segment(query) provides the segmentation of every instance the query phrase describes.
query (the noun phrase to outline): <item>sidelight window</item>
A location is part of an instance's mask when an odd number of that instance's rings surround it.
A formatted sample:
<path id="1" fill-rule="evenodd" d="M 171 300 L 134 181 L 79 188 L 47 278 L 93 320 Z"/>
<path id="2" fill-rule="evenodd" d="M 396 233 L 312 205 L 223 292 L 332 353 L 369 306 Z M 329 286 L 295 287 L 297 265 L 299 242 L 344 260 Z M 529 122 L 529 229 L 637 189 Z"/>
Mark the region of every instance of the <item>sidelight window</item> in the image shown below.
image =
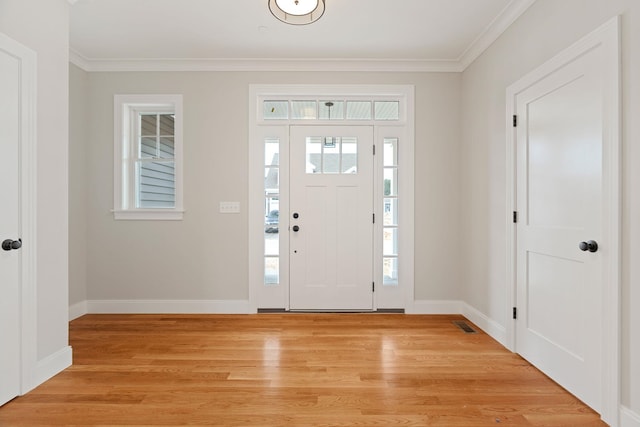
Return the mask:
<path id="1" fill-rule="evenodd" d="M 383 143 L 383 251 L 383 285 L 398 286 L 398 238 L 399 234 L 398 207 L 399 203 L 398 196 L 398 138 L 384 138 Z"/>
<path id="2" fill-rule="evenodd" d="M 265 147 L 264 172 L 264 211 L 265 215 L 264 228 L 264 285 L 278 285 L 280 281 L 279 249 L 280 239 L 279 219 L 280 213 L 280 141 L 276 138 L 266 138 L 264 143 Z"/>

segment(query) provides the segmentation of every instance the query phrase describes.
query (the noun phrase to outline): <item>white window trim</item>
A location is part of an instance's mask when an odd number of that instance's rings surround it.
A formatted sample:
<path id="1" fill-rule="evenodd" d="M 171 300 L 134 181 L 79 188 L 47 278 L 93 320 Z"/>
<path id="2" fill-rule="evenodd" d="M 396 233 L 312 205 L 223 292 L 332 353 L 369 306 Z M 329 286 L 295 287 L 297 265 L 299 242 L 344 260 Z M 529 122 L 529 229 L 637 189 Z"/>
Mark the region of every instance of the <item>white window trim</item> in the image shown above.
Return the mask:
<path id="1" fill-rule="evenodd" d="M 183 201 L 183 95 L 155 95 L 114 95 L 114 207 L 113 212 L 115 220 L 182 220 L 184 212 Z M 174 138 L 175 148 L 174 156 L 175 166 L 175 183 L 176 199 L 174 208 L 146 208 L 142 209 L 136 208 L 133 199 L 135 192 L 133 185 L 128 182 L 133 179 L 132 162 L 128 158 L 132 141 L 132 130 L 130 125 L 132 112 L 144 107 L 153 107 L 154 109 L 171 108 L 175 115 L 175 134 Z"/>

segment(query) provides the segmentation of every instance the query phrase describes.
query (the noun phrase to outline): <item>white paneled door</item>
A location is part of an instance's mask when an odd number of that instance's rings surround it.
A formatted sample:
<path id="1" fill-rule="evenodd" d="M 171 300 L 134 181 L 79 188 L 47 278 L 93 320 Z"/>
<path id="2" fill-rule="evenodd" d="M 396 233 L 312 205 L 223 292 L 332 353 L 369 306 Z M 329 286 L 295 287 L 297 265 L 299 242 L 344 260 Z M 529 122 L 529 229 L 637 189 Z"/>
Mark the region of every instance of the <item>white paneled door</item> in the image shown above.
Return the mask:
<path id="1" fill-rule="evenodd" d="M 3 38 L 0 42 L 0 158 L 2 162 L 2 179 L 0 179 L 0 241 L 3 245 L 0 254 L 0 406 L 20 394 L 20 274 L 21 252 L 19 248 L 20 227 L 19 166 L 20 111 L 21 65 L 19 59 L 4 49 Z"/>
<path id="2" fill-rule="evenodd" d="M 289 211 L 290 237 L 290 310 L 373 310 L 373 126 L 290 126 L 290 207 Z"/>
<path id="3" fill-rule="evenodd" d="M 602 337 L 603 253 L 607 250 L 603 227 L 603 76 L 601 49 L 594 49 L 551 73 L 516 96 L 517 126 L 516 130 L 517 208 L 519 216 L 517 226 L 517 303 L 516 350 L 525 358 L 597 411 L 601 410 L 602 370 Z"/>

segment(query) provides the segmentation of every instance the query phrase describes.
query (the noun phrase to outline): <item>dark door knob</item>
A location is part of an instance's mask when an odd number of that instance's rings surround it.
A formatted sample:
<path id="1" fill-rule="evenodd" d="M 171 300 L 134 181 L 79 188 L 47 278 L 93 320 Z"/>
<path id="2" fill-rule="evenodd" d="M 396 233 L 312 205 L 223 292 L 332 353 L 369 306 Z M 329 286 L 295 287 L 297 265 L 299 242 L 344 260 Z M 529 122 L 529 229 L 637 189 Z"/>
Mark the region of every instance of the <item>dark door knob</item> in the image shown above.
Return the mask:
<path id="1" fill-rule="evenodd" d="M 9 239 L 7 239 L 2 242 L 2 249 L 6 251 L 15 250 L 21 248 L 22 244 L 22 243 L 21 239 L 15 240 Z"/>
<path id="2" fill-rule="evenodd" d="M 583 251 L 596 252 L 597 252 L 598 248 L 598 246 L 597 242 L 593 240 L 588 240 L 590 241 L 584 242 L 584 241 L 579 243 L 579 249 Z"/>
<path id="3" fill-rule="evenodd" d="M 299 218 L 299 214 L 296 212 L 294 213 L 293 214 L 293 218 L 295 219 Z"/>
<path id="4" fill-rule="evenodd" d="M 295 225 L 294 224 L 293 228 L 292 228 L 294 232 L 298 232 L 300 228 L 299 226 Z"/>

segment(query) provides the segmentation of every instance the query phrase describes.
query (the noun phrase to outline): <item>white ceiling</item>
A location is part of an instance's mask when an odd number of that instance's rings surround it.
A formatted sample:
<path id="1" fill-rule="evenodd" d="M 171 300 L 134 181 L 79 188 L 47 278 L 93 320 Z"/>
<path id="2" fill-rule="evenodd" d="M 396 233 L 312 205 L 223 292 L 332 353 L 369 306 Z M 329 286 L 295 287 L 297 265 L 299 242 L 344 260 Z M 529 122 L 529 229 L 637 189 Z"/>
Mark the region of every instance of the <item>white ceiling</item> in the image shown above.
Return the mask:
<path id="1" fill-rule="evenodd" d="M 462 71 L 536 0 L 326 0 L 326 12 L 318 22 L 304 26 L 285 25 L 270 14 L 266 0 L 68 0 L 71 4 L 70 27 L 71 61 L 89 71 L 114 70 L 185 70 L 189 69 L 234 70 L 315 70 L 450 71 Z"/>

